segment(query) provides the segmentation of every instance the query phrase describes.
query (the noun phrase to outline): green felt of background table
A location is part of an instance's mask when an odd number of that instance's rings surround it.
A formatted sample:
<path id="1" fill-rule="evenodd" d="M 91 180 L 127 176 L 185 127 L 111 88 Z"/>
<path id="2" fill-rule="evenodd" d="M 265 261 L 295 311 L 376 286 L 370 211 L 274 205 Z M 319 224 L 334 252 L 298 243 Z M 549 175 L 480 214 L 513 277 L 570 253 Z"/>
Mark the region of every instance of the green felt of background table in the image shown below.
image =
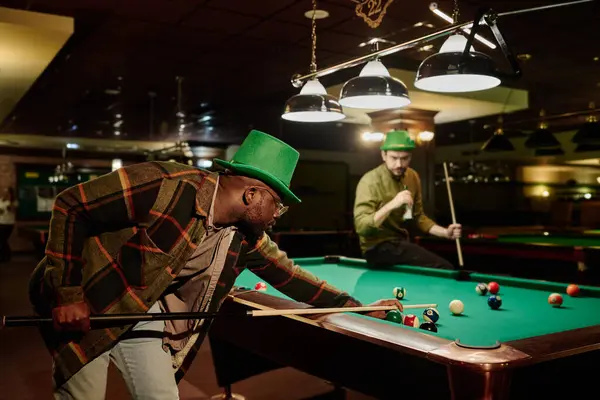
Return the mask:
<path id="1" fill-rule="evenodd" d="M 547 235 L 532 235 L 525 234 L 521 235 L 499 235 L 497 239 L 498 242 L 509 243 L 534 244 L 549 245 L 555 245 L 575 247 L 575 246 L 592 247 L 600 247 L 600 236 L 566 235 L 555 235 L 551 234 Z"/>
<path id="2" fill-rule="evenodd" d="M 408 266 L 396 266 L 387 270 L 368 270 L 364 261 L 343 259 L 338 263 L 325 263 L 322 257 L 294 260 L 302 267 L 339 288 L 348 292 L 365 304 L 385 298 L 392 298 L 393 287 L 400 286 L 407 288 L 407 295 L 402 304 L 436 303 L 441 316 L 438 322 L 438 332 L 434 334 L 450 340 L 459 339 L 462 343 L 474 346 L 490 346 L 498 341 L 504 342 L 591 326 L 600 324 L 600 288 L 581 286 L 583 296 L 570 298 L 565 292 L 567 285 L 557 283 L 472 273 L 470 282 L 455 280 L 456 272 Z M 499 310 L 492 310 L 487 303 L 488 296 L 481 296 L 475 292 L 476 283 L 495 281 L 501 285 L 500 293 L 503 303 Z M 236 285 L 253 289 L 255 284 L 262 280 L 246 269 L 236 280 Z M 449 302 L 457 298 L 465 304 L 463 315 L 455 316 L 449 310 Z M 564 300 L 563 306 L 557 309 L 548 304 L 548 296 L 555 292 L 562 293 Z M 289 298 L 266 283 L 268 294 L 279 297 Z M 422 321 L 422 310 L 408 310 L 404 313 L 414 313 Z M 380 323 L 395 324 L 388 320 Z M 417 329 L 407 327 L 403 329 Z"/>

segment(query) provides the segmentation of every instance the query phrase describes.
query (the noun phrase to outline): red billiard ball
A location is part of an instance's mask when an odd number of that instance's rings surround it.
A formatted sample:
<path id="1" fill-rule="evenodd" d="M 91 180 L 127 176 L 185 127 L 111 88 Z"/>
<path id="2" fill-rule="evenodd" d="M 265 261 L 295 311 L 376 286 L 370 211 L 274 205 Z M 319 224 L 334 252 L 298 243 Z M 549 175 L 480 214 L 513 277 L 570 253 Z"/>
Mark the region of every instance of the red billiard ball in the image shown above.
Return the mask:
<path id="1" fill-rule="evenodd" d="M 488 285 L 488 289 L 490 293 L 495 295 L 496 294 L 499 292 L 500 287 L 498 283 L 496 282 L 490 282 Z"/>
<path id="2" fill-rule="evenodd" d="M 264 282 L 260 282 L 255 285 L 255 290 L 260 291 L 265 291 L 267 290 L 267 286 Z"/>
<path id="3" fill-rule="evenodd" d="M 409 314 L 405 316 L 403 320 L 403 324 L 407 326 L 418 327 L 419 327 L 419 321 L 418 317 L 412 314 Z"/>
<path id="4" fill-rule="evenodd" d="M 578 296 L 580 292 L 580 288 L 575 284 L 569 284 L 566 291 L 569 296 L 574 296 L 572 297 Z"/>
<path id="5" fill-rule="evenodd" d="M 563 303 L 563 298 L 560 294 L 556 293 L 552 293 L 548 298 L 548 303 L 552 305 L 554 307 L 560 307 Z"/>

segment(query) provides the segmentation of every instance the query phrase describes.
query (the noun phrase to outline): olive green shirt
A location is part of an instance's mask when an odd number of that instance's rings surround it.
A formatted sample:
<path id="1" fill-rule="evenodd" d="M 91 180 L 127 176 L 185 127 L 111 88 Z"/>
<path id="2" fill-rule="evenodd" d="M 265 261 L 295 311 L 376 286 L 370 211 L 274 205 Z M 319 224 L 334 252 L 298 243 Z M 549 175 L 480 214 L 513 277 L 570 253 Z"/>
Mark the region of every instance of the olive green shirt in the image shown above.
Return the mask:
<path id="1" fill-rule="evenodd" d="M 354 221 L 355 229 L 359 237 L 361 249 L 363 253 L 368 249 L 384 241 L 401 238 L 408 239 L 409 235 L 407 228 L 409 223 L 415 224 L 418 229 L 427 234 L 436 223 L 424 214 L 422 201 L 421 184 L 418 173 L 413 168 L 408 168 L 403 177 L 394 177 L 384 163 L 368 172 L 362 177 L 357 186 L 354 210 Z M 412 221 L 405 221 L 404 216 L 406 209 L 405 205 L 392 211 L 379 227 L 375 226 L 374 221 L 375 213 L 394 198 L 396 194 L 404 190 L 405 186 L 411 192 L 413 199 Z"/>

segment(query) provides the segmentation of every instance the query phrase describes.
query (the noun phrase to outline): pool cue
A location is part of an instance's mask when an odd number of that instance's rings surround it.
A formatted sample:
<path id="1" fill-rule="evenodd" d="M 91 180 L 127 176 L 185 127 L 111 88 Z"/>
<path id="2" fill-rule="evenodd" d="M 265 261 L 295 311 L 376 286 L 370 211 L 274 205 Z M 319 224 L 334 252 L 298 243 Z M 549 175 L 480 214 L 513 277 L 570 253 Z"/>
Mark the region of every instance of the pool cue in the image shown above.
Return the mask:
<path id="1" fill-rule="evenodd" d="M 251 315 L 256 317 L 265 316 L 291 315 L 314 314 L 336 313 L 343 312 L 361 312 L 384 311 L 388 311 L 398 309 L 396 306 L 365 306 L 361 307 L 348 307 L 334 308 L 312 309 L 311 308 L 303 309 L 277 310 L 278 309 L 250 311 Z M 436 308 L 438 304 L 416 304 L 414 305 L 403 305 L 404 310 L 405 309 Z"/>
<path id="2" fill-rule="evenodd" d="M 451 190 L 448 171 L 446 161 L 443 164 L 448 195 L 452 218 L 453 224 L 456 224 L 456 218 Z M 456 244 L 460 268 L 464 267 L 463 257 L 462 254 L 460 242 L 460 238 L 455 238 Z"/>
<path id="3" fill-rule="evenodd" d="M 172 320 L 207 319 L 219 317 L 239 317 L 248 316 L 253 317 L 319 314 L 350 312 L 358 312 L 356 313 L 379 311 L 387 311 L 397 309 L 397 306 L 361 306 L 357 307 L 323 308 L 289 309 L 251 310 L 241 313 L 232 313 L 228 314 L 216 312 L 197 312 L 155 313 L 94 315 L 90 316 L 90 323 L 99 322 L 112 322 L 116 325 L 125 325 L 145 321 Z M 2 316 L 0 328 L 5 327 L 17 327 L 36 326 L 47 323 L 52 323 L 53 319 L 49 317 L 27 316 Z M 416 304 L 403 306 L 404 309 L 433 308 L 437 307 L 437 304 Z"/>

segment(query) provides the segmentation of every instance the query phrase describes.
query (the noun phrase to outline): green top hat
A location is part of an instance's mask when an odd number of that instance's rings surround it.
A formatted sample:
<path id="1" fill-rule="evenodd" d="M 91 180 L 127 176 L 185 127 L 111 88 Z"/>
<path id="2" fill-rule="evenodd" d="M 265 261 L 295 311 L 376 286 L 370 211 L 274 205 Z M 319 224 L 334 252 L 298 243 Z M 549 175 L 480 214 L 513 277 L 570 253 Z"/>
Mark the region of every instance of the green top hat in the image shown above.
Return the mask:
<path id="1" fill-rule="evenodd" d="M 252 129 L 230 162 L 219 159 L 214 159 L 215 163 L 239 174 L 260 180 L 282 195 L 284 201 L 295 203 L 301 203 L 300 199 L 289 189 L 292 177 L 299 158 L 299 152 L 284 142 L 270 135 Z"/>
<path id="2" fill-rule="evenodd" d="M 381 150 L 388 151 L 386 150 L 399 151 L 409 151 L 415 149 L 415 142 L 410 137 L 408 131 L 391 131 L 386 134 L 385 140 L 382 146 L 381 145 Z"/>

